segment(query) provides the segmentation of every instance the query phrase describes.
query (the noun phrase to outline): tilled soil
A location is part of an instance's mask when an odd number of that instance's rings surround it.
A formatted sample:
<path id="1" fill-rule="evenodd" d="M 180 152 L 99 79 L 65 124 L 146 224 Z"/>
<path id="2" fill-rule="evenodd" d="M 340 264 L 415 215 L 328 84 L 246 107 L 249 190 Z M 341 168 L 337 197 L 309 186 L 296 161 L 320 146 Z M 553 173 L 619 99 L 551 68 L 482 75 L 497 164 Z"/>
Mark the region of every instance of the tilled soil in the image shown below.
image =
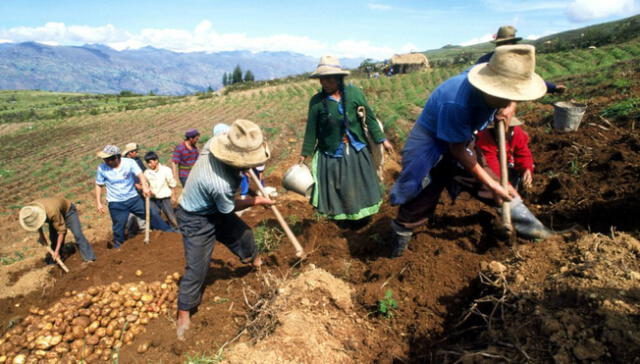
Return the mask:
<path id="1" fill-rule="evenodd" d="M 557 230 L 574 228 L 573 232 L 538 243 L 519 239 L 515 248 L 498 239 L 494 231 L 496 212 L 463 194 L 453 205 L 444 195 L 432 222 L 418 231 L 403 257 L 389 260 L 389 223 L 396 209 L 386 204 L 368 225 L 356 231 L 341 228 L 332 222 L 318 217 L 304 200 L 281 191 L 278 207 L 289 221 L 308 254 L 304 261 L 296 260 L 293 248 L 283 239 L 276 251 L 266 254 L 263 267 L 258 271 L 242 264 L 222 244 L 215 247 L 204 290 L 203 302 L 196 313 L 186 342 L 175 341 L 174 317 L 162 317 L 149 323 L 146 331 L 136 337 L 132 345 L 123 347 L 120 353 L 121 363 L 154 362 L 176 363 L 203 353 L 212 356 L 230 340 L 247 343 L 253 341 L 249 330 L 243 331 L 254 316 L 255 305 L 273 292 L 266 282 L 293 278 L 312 264 L 346 282 L 353 290 L 353 314 L 365 321 L 372 331 L 350 339 L 358 342 L 357 362 L 409 362 L 438 361 L 455 358 L 456 349 L 443 357 L 440 348 L 458 348 L 469 341 L 468 337 L 452 335 L 478 295 L 486 295 L 486 287 L 477 277 L 490 261 L 517 261 L 528 269 L 522 275 L 530 287 L 545 287 L 564 261 L 576 263 L 572 247 L 580 247 L 589 231 L 611 234 L 612 226 L 638 238 L 638 214 L 640 210 L 640 134 L 627 122 L 618 124 L 613 120 L 602 121 L 599 114 L 607 104 L 623 99 L 619 94 L 594 97 L 579 131 L 559 135 L 550 129 L 552 107 L 534 103 L 522 109 L 521 118 L 526 121 L 536 162 L 533 190 L 524 194 L 525 200 L 542 221 Z M 46 289 L 0 301 L 3 332 L 26 315 L 31 307 L 46 308 L 71 291 L 82 291 L 94 285 L 159 280 L 174 272 L 182 273 L 184 261 L 180 234 L 152 232 L 151 245 L 144 245 L 141 236 L 131 239 L 119 251 L 107 250 L 105 234 L 98 234 L 94 246 L 98 261 L 84 266 L 76 253 L 66 261 L 72 273 L 64 275 L 56 268 Z M 637 360 L 636 356 L 622 356 L 612 348 L 593 353 L 569 351 L 566 345 L 555 344 L 539 358 L 550 360 L 557 355 L 570 361 L 603 359 L 618 361 Z M 253 207 L 241 217 L 252 226 L 277 224 L 270 211 Z M 398 305 L 391 319 L 379 314 L 377 304 L 389 289 Z M 279 186 L 282 171 L 295 160 L 292 155 L 266 180 L 269 185 Z M 134 350 L 142 341 L 151 341 L 151 347 L 143 356 Z M 563 307 L 566 301 L 552 295 L 547 297 L 554 308 Z M 392 181 L 399 167 L 391 162 L 386 181 Z M 491 351 L 492 354 L 514 359 L 516 351 Z M 639 286 L 632 281 L 629 290 L 636 292 Z M 515 312 L 512 321 L 526 320 Z M 536 300 L 522 301 L 535 306 Z M 142 276 L 136 276 L 135 270 L 142 270 Z M 578 269 L 569 263 L 567 270 Z"/>

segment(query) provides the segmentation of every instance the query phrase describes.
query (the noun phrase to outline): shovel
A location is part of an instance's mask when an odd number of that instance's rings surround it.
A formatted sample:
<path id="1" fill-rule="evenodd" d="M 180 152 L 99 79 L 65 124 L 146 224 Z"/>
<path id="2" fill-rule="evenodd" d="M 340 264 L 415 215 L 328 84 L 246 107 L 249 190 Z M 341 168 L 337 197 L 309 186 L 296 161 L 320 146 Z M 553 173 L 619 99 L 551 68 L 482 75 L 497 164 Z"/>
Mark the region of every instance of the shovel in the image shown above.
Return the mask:
<path id="1" fill-rule="evenodd" d="M 145 231 L 144 244 L 149 244 L 150 238 L 150 197 L 146 196 L 145 197 Z"/>
<path id="2" fill-rule="evenodd" d="M 294 247 L 296 251 L 296 256 L 300 258 L 304 256 L 304 251 L 302 247 L 293 233 L 275 205 L 271 205 L 270 207 L 279 223 L 285 232 L 288 238 Z M 253 169 L 249 169 L 248 172 L 254 182 L 258 187 L 263 196 L 268 197 L 260 181 L 254 173 Z"/>
<path id="3" fill-rule="evenodd" d="M 507 191 L 509 182 L 508 177 L 506 147 L 505 126 L 505 122 L 502 120 L 496 120 L 498 133 L 499 160 L 500 164 L 500 173 L 501 177 L 500 179 L 501 185 L 505 191 Z M 512 243 L 515 239 L 515 232 L 512 225 L 511 218 L 511 213 L 508 201 L 502 201 L 502 215 L 504 228 L 509 232 Z"/>

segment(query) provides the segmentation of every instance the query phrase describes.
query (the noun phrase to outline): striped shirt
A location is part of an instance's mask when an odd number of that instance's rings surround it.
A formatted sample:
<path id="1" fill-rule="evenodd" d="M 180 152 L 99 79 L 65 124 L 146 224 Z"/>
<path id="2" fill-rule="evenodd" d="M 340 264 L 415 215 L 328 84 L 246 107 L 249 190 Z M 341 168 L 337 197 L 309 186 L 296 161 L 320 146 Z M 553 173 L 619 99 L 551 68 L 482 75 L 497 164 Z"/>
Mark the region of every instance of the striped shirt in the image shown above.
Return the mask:
<path id="1" fill-rule="evenodd" d="M 223 163 L 216 158 L 211 153 L 199 159 L 193 168 L 185 186 L 179 201 L 180 206 L 185 210 L 189 212 L 201 215 L 209 215 L 217 212 L 225 214 L 233 212 L 235 208 L 234 195 L 240 183 L 240 175 L 239 170 Z"/>
<path id="2" fill-rule="evenodd" d="M 184 141 L 177 145 L 173 153 L 172 158 L 172 162 L 178 166 L 179 177 L 184 178 L 188 177 L 191 170 L 198 158 L 199 154 L 198 148 L 194 146 L 190 149 L 186 146 Z"/>

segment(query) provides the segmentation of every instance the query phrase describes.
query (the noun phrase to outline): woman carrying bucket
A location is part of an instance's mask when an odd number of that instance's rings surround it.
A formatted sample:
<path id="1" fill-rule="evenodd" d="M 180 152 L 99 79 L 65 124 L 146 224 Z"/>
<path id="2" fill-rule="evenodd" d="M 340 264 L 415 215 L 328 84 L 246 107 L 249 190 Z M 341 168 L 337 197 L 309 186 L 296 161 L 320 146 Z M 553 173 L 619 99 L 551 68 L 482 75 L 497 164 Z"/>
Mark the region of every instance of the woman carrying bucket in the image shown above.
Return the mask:
<path id="1" fill-rule="evenodd" d="M 362 105 L 366 111 L 366 124 L 375 143 L 382 144 L 387 151 L 393 151 L 391 143 L 387 140 L 361 90 L 352 85 L 345 85 L 344 78 L 349 72 L 342 69 L 337 58 L 323 55 L 317 68 L 310 77 L 319 79 L 322 90 L 312 97 L 310 101 L 305 135 L 299 163 L 304 163 L 307 157 L 313 155 L 311 166 L 315 185 L 311 198 L 312 205 L 322 214 L 332 219 L 348 222 L 348 227 L 358 228 L 368 220 L 362 220 L 378 212 L 382 199 L 382 190 L 367 142 L 364 129 L 357 115 L 357 108 Z"/>

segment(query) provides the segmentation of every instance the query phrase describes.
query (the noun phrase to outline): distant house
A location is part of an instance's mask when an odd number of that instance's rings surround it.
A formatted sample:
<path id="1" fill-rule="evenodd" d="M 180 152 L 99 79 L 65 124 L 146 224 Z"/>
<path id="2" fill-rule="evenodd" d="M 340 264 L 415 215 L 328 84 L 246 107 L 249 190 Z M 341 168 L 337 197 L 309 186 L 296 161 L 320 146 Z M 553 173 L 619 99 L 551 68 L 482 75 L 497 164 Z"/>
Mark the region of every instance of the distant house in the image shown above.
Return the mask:
<path id="1" fill-rule="evenodd" d="M 427 58 L 424 54 L 420 53 L 409 53 L 407 54 L 397 54 L 392 57 L 390 62 L 393 68 L 393 73 L 395 74 L 402 73 L 406 73 L 426 69 L 430 67 L 429 62 Z"/>

